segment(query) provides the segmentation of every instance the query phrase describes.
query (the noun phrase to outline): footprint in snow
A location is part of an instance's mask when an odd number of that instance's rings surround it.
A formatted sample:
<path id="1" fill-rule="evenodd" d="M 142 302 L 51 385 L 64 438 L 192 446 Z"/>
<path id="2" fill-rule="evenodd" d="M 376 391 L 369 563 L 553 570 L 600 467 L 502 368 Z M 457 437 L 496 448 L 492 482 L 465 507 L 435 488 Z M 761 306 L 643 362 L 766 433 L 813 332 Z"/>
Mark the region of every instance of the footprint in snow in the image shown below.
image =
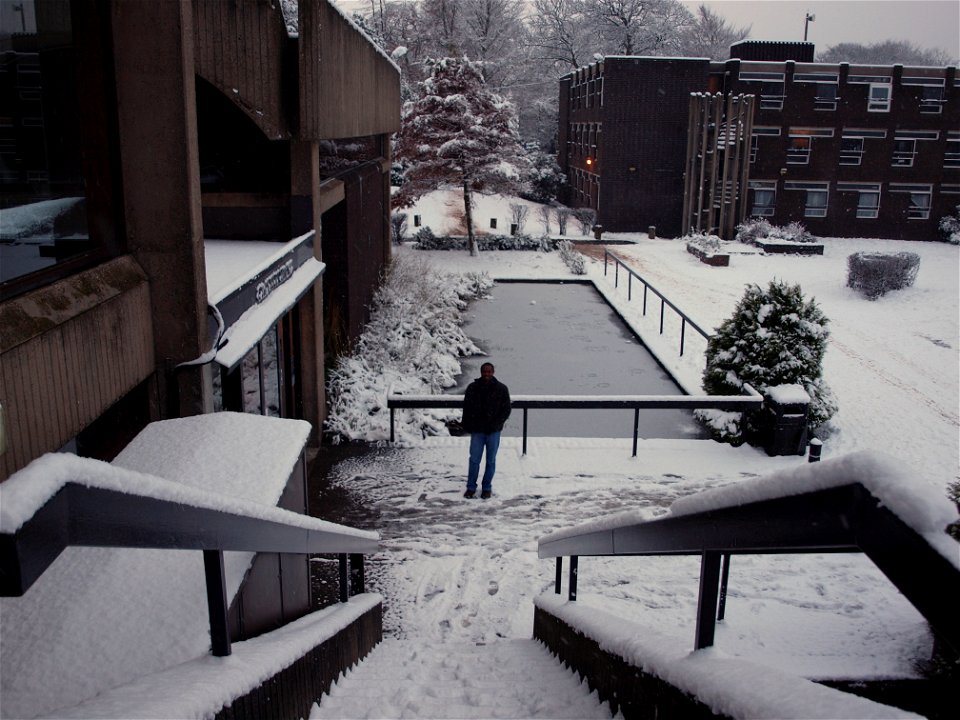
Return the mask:
<path id="1" fill-rule="evenodd" d="M 499 591 L 499 584 L 495 581 L 490 581 L 490 583 L 487 591 L 490 596 L 496 595 Z"/>

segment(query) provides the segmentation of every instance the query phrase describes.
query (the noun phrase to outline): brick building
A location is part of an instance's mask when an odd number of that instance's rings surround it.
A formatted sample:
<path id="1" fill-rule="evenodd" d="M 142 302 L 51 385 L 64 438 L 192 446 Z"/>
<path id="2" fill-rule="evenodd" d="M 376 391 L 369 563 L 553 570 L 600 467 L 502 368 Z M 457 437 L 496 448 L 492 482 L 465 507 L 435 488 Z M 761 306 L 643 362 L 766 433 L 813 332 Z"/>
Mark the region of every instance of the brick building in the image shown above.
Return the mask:
<path id="1" fill-rule="evenodd" d="M 884 237 L 923 240 L 938 239 L 938 220 L 960 204 L 960 81 L 955 67 L 940 68 L 812 63 L 813 44 L 745 41 L 731 47 L 731 59 L 722 63 L 695 58 L 607 57 L 560 79 L 560 164 L 569 177 L 571 205 L 596 208 L 599 224 L 609 231 L 645 230 L 652 224 L 661 235 L 674 236 L 691 227 L 729 235 L 721 209 L 729 204 L 728 218 L 762 216 L 779 225 L 801 220 L 815 235 Z M 697 126 L 698 103 L 717 95 L 726 101 L 752 96 L 749 118 L 733 119 L 727 106 Z M 715 157 L 737 162 L 716 184 L 691 176 L 698 163 L 711 165 Z M 710 142 L 696 146 L 693 140 L 699 127 L 712 128 Z M 733 145 L 738 132 L 749 143 L 748 148 Z M 700 197 L 702 213 L 690 212 Z"/>

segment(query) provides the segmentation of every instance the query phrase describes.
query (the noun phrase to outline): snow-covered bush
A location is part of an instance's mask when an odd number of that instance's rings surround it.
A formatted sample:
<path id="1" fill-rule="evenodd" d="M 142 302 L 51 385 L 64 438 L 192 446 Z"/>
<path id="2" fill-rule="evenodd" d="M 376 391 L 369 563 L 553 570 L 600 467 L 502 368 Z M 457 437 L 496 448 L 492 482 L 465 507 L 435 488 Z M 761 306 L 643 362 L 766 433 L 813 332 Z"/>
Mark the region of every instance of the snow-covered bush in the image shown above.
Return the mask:
<path id="1" fill-rule="evenodd" d="M 591 208 L 576 208 L 573 212 L 574 217 L 580 224 L 582 234 L 586 235 L 589 234 L 596 221 L 596 211 Z"/>
<path id="2" fill-rule="evenodd" d="M 325 427 L 335 438 L 381 440 L 389 437 L 390 414 L 386 402 L 389 391 L 407 394 L 435 394 L 454 384 L 461 369 L 458 358 L 481 352 L 461 330 L 462 314 L 469 300 L 485 294 L 493 283 L 487 275 L 445 275 L 434 270 L 424 258 L 399 255 L 392 263 L 372 303 L 371 318 L 351 355 L 341 357 L 329 375 L 327 387 L 330 408 Z M 401 441 L 446 432 L 444 420 L 449 411 L 435 410 L 405 410 L 397 413 L 397 436 Z"/>
<path id="3" fill-rule="evenodd" d="M 435 249 L 430 246 L 436 243 L 438 239 L 437 237 L 429 226 L 423 226 L 413 236 L 414 241 L 418 243 L 418 247 L 421 247 L 425 249 Z"/>
<path id="4" fill-rule="evenodd" d="M 551 203 L 560 195 L 567 183 L 566 176 L 557 164 L 555 154 L 546 153 L 541 150 L 534 150 L 529 154 L 531 167 L 528 178 L 529 191 L 519 193 L 522 198 L 541 203 Z"/>
<path id="5" fill-rule="evenodd" d="M 725 252 L 723 247 L 726 242 L 718 236 L 704 233 L 691 233 L 682 238 L 688 245 L 692 245 L 702 251 L 706 254 L 711 255 Z"/>
<path id="6" fill-rule="evenodd" d="M 960 511 L 960 480 L 957 480 L 948 485 L 947 490 L 949 499 L 956 504 L 958 511 Z M 948 525 L 947 532 L 956 540 L 960 541 L 960 519 Z"/>
<path id="7" fill-rule="evenodd" d="M 940 219 L 939 228 L 943 234 L 946 241 L 955 245 L 960 244 L 960 205 L 958 205 L 955 214 L 946 216 Z"/>
<path id="8" fill-rule="evenodd" d="M 573 274 L 578 275 L 585 275 L 586 271 L 583 257 L 579 252 L 575 250 L 572 242 L 565 240 L 561 240 L 557 245 L 561 258 Z"/>
<path id="9" fill-rule="evenodd" d="M 902 289 L 913 285 L 919 269 L 920 259 L 918 254 L 910 252 L 887 253 L 875 252 L 856 252 L 847 257 L 848 271 L 847 286 L 859 291 L 869 299 L 874 300 L 890 291 Z"/>
<path id="10" fill-rule="evenodd" d="M 512 250 L 527 250 L 549 252 L 555 248 L 555 242 L 548 237 L 535 237 L 519 235 L 485 235 L 476 237 L 476 244 L 479 251 Z M 432 232 L 427 236 L 416 235 L 418 250 L 461 250 L 468 249 L 468 238 L 464 236 L 434 236 Z"/>
<path id="11" fill-rule="evenodd" d="M 763 395 L 771 387 L 794 384 L 802 386 L 810 397 L 809 428 L 815 429 L 825 423 L 835 414 L 837 407 L 832 392 L 822 377 L 822 362 L 828 341 L 827 319 L 814 301 L 805 301 L 800 286 L 774 281 L 765 289 L 757 285 L 749 285 L 730 319 L 724 321 L 708 342 L 703 380 L 704 391 L 712 395 L 739 395 L 747 382 Z M 738 443 L 755 436 L 762 429 L 757 425 L 763 416 L 759 413 L 741 414 L 702 410 L 695 414 L 708 425 L 717 439 Z"/>
<path id="12" fill-rule="evenodd" d="M 735 240 L 744 243 L 753 243 L 757 241 L 773 241 L 805 243 L 813 243 L 818 239 L 808 231 L 802 223 L 794 221 L 783 227 L 773 225 L 762 217 L 751 218 L 737 226 Z"/>

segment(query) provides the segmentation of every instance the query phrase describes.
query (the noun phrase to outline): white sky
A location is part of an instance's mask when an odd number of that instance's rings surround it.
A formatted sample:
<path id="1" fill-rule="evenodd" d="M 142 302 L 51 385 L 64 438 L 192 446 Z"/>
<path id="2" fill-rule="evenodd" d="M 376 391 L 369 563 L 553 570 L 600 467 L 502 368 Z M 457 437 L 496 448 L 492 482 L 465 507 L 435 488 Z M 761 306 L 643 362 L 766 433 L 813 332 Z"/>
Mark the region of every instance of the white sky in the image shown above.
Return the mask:
<path id="1" fill-rule="evenodd" d="M 704 0 L 682 0 L 693 12 L 701 4 L 705 4 L 736 26 L 752 25 L 751 38 L 761 40 L 803 40 L 804 20 L 808 11 L 817 17 L 808 25 L 808 40 L 815 43 L 818 51 L 843 42 L 870 44 L 889 39 L 909 41 L 923 48 L 939 48 L 949 51 L 954 58 L 960 57 L 960 0 Z"/>
<path id="2" fill-rule="evenodd" d="M 817 16 L 809 25 L 808 40 L 816 44 L 818 50 L 844 42 L 870 44 L 889 39 L 907 40 L 923 48 L 939 48 L 949 51 L 954 58 L 960 58 L 960 0 L 680 0 L 693 12 L 702 2 L 737 26 L 752 25 L 752 38 L 766 40 L 803 40 L 804 20 L 807 11 Z M 335 0 L 336 4 L 350 11 L 369 11 L 370 0 Z"/>

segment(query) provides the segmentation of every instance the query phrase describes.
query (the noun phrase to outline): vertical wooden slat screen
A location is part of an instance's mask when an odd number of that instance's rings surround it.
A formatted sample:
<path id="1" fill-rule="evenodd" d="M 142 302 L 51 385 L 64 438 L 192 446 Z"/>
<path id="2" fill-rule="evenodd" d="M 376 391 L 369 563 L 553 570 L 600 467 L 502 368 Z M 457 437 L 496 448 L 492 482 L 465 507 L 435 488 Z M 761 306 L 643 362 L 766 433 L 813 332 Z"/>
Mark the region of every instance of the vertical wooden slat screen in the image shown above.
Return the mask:
<path id="1" fill-rule="evenodd" d="M 106 271 L 117 285 L 100 284 L 100 289 L 109 288 L 87 306 L 63 314 L 42 312 L 54 303 L 40 302 L 36 293 L 9 301 L 0 313 L 5 318 L 30 318 L 30 322 L 11 323 L 0 345 L 0 397 L 6 418 L 7 450 L 0 458 L 0 481 L 43 453 L 57 450 L 120 398 L 149 376 L 155 370 L 149 288 L 146 279 L 129 257 L 110 262 Z M 85 286 L 82 275 L 62 282 L 74 291 Z"/>
<path id="2" fill-rule="evenodd" d="M 287 139 L 293 135 L 295 118 L 291 117 L 295 103 L 288 103 L 284 96 L 284 74 L 297 72 L 295 67 L 285 67 L 286 48 L 298 41 L 288 37 L 280 5 L 259 0 L 232 0 L 228 2 L 194 2 L 195 52 L 196 72 L 243 110 L 269 139 Z"/>
<path id="3" fill-rule="evenodd" d="M 299 38 L 300 96 L 300 136 L 312 140 L 358 137 L 395 132 L 399 129 L 400 113 L 400 93 L 399 72 L 393 64 L 325 0 L 300 3 Z"/>

